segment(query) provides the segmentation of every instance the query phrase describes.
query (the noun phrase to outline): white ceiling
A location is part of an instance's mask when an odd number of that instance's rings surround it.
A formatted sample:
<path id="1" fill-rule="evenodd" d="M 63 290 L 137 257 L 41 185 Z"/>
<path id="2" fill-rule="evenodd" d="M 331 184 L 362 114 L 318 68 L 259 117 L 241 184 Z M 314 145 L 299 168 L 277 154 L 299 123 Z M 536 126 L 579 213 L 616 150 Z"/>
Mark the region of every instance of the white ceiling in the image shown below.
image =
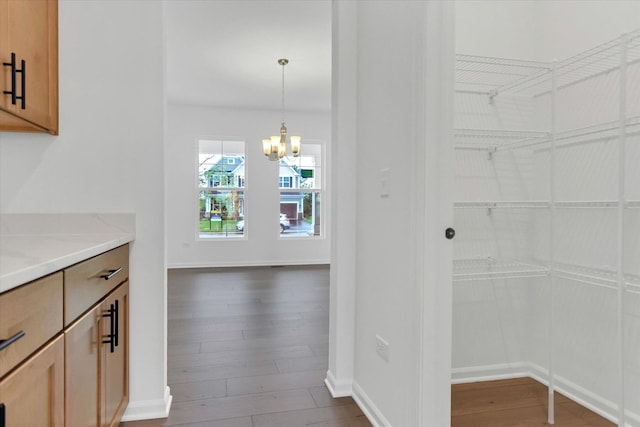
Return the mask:
<path id="1" fill-rule="evenodd" d="M 167 73 L 167 96 L 170 103 L 220 107 L 281 110 L 282 67 L 277 63 L 278 58 L 286 57 L 290 62 L 285 68 L 286 111 L 329 111 L 331 86 L 331 0 L 167 0 L 165 4 L 165 13 Z"/>

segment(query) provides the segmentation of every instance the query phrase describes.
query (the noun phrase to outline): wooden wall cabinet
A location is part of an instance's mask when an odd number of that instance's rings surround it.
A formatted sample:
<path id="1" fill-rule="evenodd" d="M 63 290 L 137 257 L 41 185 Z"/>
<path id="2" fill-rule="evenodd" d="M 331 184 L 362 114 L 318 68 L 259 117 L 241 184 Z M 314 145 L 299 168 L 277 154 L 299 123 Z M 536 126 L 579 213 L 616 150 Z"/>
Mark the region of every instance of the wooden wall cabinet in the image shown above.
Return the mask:
<path id="1" fill-rule="evenodd" d="M 124 245 L 46 277 L 14 289 L 0 295 L 0 427 L 117 427 L 128 403 L 129 396 L 128 339 L 129 308 L 128 245 Z M 20 336 L 7 345 L 5 339 Z"/>
<path id="2" fill-rule="evenodd" d="M 1 91 L 0 96 L 0 131 L 45 132 L 58 135 L 58 0 L 0 0 L 0 59 L 2 63 L 0 74 Z"/>

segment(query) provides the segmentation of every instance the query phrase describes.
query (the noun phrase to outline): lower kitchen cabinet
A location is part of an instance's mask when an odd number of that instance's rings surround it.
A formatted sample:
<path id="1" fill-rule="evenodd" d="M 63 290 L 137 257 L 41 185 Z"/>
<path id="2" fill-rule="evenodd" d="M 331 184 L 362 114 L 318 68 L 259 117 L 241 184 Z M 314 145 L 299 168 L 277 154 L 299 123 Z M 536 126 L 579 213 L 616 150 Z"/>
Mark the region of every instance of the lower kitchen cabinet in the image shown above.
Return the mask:
<path id="1" fill-rule="evenodd" d="M 129 395 L 128 349 L 129 295 L 128 282 L 124 282 L 106 300 L 103 304 L 102 330 L 104 337 L 111 335 L 110 339 L 104 339 L 102 353 L 104 357 L 103 371 L 101 388 L 104 392 L 102 427 L 117 427 L 128 403 Z M 104 317 L 104 313 L 111 310 L 111 315 L 116 317 Z M 113 328 L 110 326 L 113 321 Z"/>
<path id="2" fill-rule="evenodd" d="M 64 339 L 61 335 L 28 359 L 19 367 L 0 382 L 0 425 L 8 427 L 64 427 L 64 408 L 63 404 L 64 394 Z"/>
<path id="3" fill-rule="evenodd" d="M 102 302 L 71 325 L 65 332 L 66 360 L 66 384 L 65 411 L 66 415 L 65 426 L 70 427 L 117 427 L 128 402 L 128 298 L 128 281 L 121 284 Z"/>
<path id="4" fill-rule="evenodd" d="M 129 311 L 129 256 L 128 245 L 123 245 L 44 277 L 9 290 L 0 294 L 0 427 L 117 427 L 129 401 L 128 333 Z"/>
<path id="5" fill-rule="evenodd" d="M 84 315 L 65 331 L 65 358 L 67 369 L 65 373 L 65 382 L 66 386 L 65 395 L 65 427 L 93 427 L 98 426 L 100 421 L 99 412 L 99 398 L 100 354 L 102 347 L 100 329 L 100 322 L 102 311 L 102 306 L 98 306 Z"/>

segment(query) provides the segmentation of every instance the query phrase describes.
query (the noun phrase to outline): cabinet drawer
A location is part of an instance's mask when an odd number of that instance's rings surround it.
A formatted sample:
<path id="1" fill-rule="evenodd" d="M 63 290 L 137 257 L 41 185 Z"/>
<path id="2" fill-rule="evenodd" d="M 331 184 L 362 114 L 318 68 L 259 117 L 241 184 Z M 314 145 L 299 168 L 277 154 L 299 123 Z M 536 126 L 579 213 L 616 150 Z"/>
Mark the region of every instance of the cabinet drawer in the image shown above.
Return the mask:
<path id="1" fill-rule="evenodd" d="M 56 273 L 7 292 L 0 295 L 0 340 L 17 339 L 7 346 L 0 351 L 0 378 L 61 330 L 63 326 L 63 311 L 62 307 L 63 297 L 63 273 Z"/>
<path id="2" fill-rule="evenodd" d="M 120 247 L 75 265 L 64 270 L 64 323 L 66 327 L 79 316 L 121 283 L 128 279 L 129 273 L 129 257 L 128 244 Z"/>

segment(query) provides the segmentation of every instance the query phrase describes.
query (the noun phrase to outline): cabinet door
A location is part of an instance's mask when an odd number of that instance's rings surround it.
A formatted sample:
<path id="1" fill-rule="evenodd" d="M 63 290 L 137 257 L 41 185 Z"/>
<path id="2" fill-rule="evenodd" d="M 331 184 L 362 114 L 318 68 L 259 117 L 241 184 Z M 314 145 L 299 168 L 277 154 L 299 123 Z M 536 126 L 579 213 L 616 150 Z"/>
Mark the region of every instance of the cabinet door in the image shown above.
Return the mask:
<path id="1" fill-rule="evenodd" d="M 4 63 L 12 63 L 12 53 L 15 54 L 15 68 L 20 70 L 24 59 L 24 72 L 12 73 L 12 66 L 2 65 L 0 82 L 3 90 L 15 91 L 18 97 L 24 96 L 25 105 L 22 109 L 22 99 L 17 99 L 14 105 L 11 96 L 1 92 L 0 109 L 0 130 L 43 130 L 56 135 L 58 126 L 58 84 L 57 25 L 58 21 L 57 0 L 0 0 L 0 60 Z M 19 122 L 16 117 L 24 120 Z"/>
<path id="2" fill-rule="evenodd" d="M 102 338 L 100 332 L 100 321 L 102 317 L 102 308 L 98 306 L 86 314 L 69 327 L 65 333 L 66 365 L 65 380 L 66 384 L 65 395 L 65 427 L 98 427 L 100 422 L 99 405 L 99 386 L 100 364 L 101 358 L 100 354 L 103 350 Z"/>
<path id="3" fill-rule="evenodd" d="M 113 331 L 112 337 L 115 341 L 113 347 L 108 343 L 103 346 L 104 357 L 103 384 L 104 396 L 103 427 L 117 427 L 128 403 L 129 397 L 128 345 L 129 297 L 129 291 L 128 280 L 110 294 L 103 304 L 103 311 L 111 311 L 116 316 L 112 319 L 103 318 L 103 336 L 108 336 Z M 113 320 L 113 329 L 110 321 Z"/>
<path id="4" fill-rule="evenodd" d="M 4 405 L 3 411 L 4 423 L 7 427 L 63 427 L 64 417 L 64 407 L 63 403 L 64 393 L 64 339 L 62 334 L 38 352 L 0 382 L 0 405 Z"/>

